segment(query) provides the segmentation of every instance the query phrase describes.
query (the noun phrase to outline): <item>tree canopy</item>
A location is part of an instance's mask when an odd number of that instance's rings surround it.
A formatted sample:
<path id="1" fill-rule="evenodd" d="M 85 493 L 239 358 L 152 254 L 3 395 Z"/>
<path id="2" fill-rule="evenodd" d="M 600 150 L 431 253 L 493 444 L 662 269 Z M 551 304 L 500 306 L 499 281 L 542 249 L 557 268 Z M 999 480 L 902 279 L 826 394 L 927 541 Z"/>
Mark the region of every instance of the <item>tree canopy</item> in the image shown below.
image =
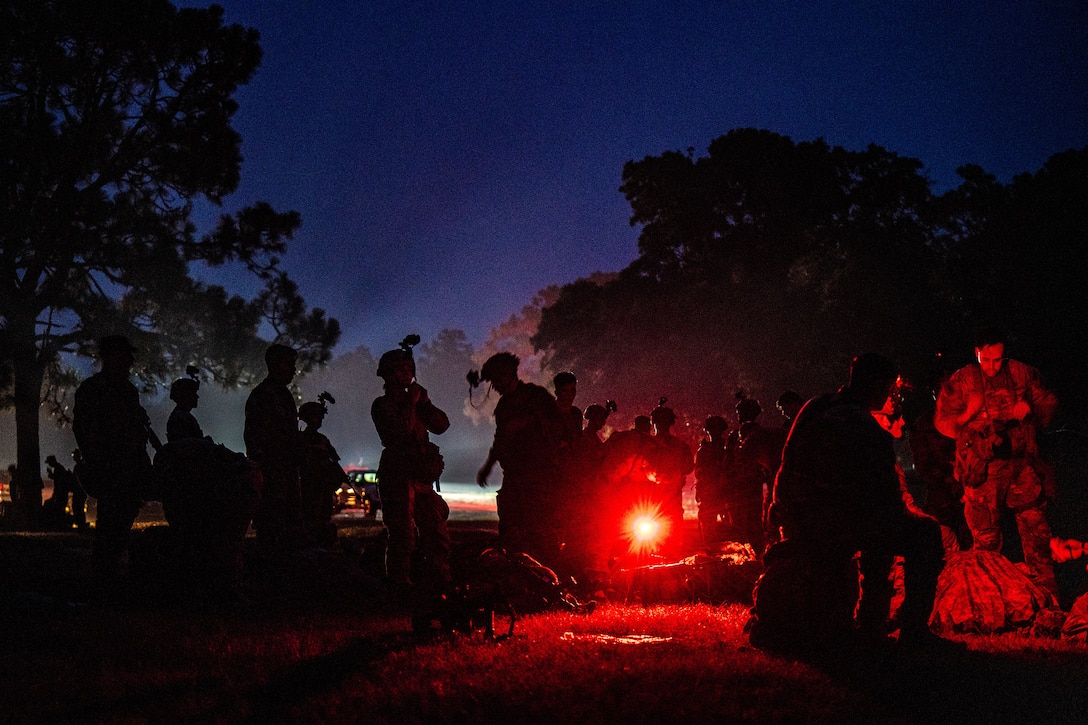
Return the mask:
<path id="1" fill-rule="evenodd" d="M 1010 331 L 1012 356 L 1019 353 L 1066 383 L 1074 382 L 1054 349 L 1070 345 L 1073 303 L 1084 274 L 1068 260 L 1088 237 L 1081 210 L 1088 199 L 1088 149 L 1056 154 L 1038 174 L 1019 176 L 1006 188 L 976 166 L 961 168 L 962 186 L 939 196 L 932 192 L 921 162 L 872 145 L 860 152 L 830 146 L 821 140 L 801 142 L 764 130 L 738 129 L 712 141 L 704 158 L 672 151 L 625 164 L 621 188 L 632 208 L 631 223 L 640 227 L 638 258 L 615 278 L 602 282 L 580 280 L 564 287 L 555 303 L 544 309 L 533 344 L 545 352 L 547 366 L 577 371 L 583 392 L 594 398 L 614 398 L 645 413 L 662 394 L 694 421 L 728 407 L 737 389 L 763 398 L 765 409 L 787 388 L 810 396 L 842 384 L 850 357 L 868 350 L 891 356 L 917 384 L 929 386 L 941 366 L 966 362 L 971 352 L 973 327 L 995 323 Z M 1071 399 L 1085 399 L 1084 385 L 1066 387 Z"/>
<path id="2" fill-rule="evenodd" d="M 262 325 L 269 323 L 276 339 L 301 347 L 304 366 L 328 360 L 340 328 L 319 309 L 307 311 L 295 285 L 278 268 L 280 255 L 301 222 L 296 212 L 278 212 L 261 202 L 222 218 L 211 232 L 199 236 L 192 219 L 195 202 L 218 204 L 238 187 L 241 162 L 241 138 L 231 125 L 237 88 L 251 78 L 262 58 L 256 30 L 222 23 L 222 8 L 178 9 L 165 0 L 121 0 L 106 4 L 66 0 L 4 0 L 0 5 L 0 327 L 4 342 L 0 356 L 0 382 L 16 410 L 19 471 L 27 472 L 20 484 L 39 487 L 38 406 L 53 386 L 72 382 L 62 369 L 62 353 L 89 354 L 96 338 L 107 333 L 127 334 L 141 350 L 141 373 L 148 380 L 170 378 L 195 361 L 224 384 L 238 384 L 262 369 Z M 255 300 L 245 300 L 218 286 L 201 283 L 190 272 L 194 263 L 212 266 L 238 263 L 268 283 Z"/>

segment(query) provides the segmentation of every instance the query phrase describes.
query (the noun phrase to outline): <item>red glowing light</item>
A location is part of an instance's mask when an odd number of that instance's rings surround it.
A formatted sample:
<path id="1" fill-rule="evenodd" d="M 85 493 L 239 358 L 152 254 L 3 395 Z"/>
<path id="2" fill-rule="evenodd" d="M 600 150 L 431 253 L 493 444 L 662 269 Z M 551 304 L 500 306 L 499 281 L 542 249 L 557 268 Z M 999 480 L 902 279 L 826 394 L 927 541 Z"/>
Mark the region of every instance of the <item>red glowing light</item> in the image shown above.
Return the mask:
<path id="1" fill-rule="evenodd" d="M 670 528 L 670 522 L 662 513 L 658 503 L 647 501 L 640 501 L 628 513 L 625 520 L 624 532 L 627 539 L 629 549 L 632 554 L 650 554 L 656 551 L 668 536 Z"/>

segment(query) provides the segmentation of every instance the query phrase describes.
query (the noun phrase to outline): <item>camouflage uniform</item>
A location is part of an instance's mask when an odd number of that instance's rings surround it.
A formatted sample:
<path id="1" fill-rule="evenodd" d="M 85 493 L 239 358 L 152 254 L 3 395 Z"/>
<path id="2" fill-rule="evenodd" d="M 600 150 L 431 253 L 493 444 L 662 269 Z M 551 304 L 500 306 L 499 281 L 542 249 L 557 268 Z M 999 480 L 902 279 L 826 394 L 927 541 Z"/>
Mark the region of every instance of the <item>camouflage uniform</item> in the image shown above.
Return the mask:
<path id="1" fill-rule="evenodd" d="M 1043 384 L 1038 370 L 1016 360 L 1006 359 L 994 377 L 987 377 L 978 365 L 972 364 L 958 370 L 943 386 L 938 398 L 935 422 L 939 431 L 956 440 L 956 477 L 964 489 L 964 513 L 976 549 L 999 551 L 1002 545 L 1000 518 L 1002 507 L 1013 513 L 1022 543 L 1024 559 L 1035 583 L 1057 597 L 1058 592 L 1049 550 L 1051 531 L 1045 513 L 1047 494 L 1045 488 L 1049 472 L 1038 451 L 1037 428 L 1048 425 L 1057 409 L 1057 398 Z M 966 411 L 969 399 L 981 395 L 984 402 L 979 414 L 960 428 L 955 419 Z M 1011 411 L 1019 401 L 1030 405 L 1031 415 L 1021 423 L 1015 421 Z"/>
<path id="2" fill-rule="evenodd" d="M 774 503 L 782 522 L 783 536 L 809 547 L 824 561 L 841 561 L 861 551 L 861 598 L 857 610 L 858 625 L 870 633 L 880 633 L 889 614 L 892 591 L 888 576 L 895 555 L 903 556 L 905 595 L 900 612 L 902 628 L 913 635 L 928 632 L 928 619 L 934 602 L 937 580 L 944 562 L 938 523 L 931 517 L 909 509 L 903 500 L 891 435 L 885 431 L 864 406 L 843 391 L 811 400 L 796 418 L 787 440 L 774 487 Z"/>

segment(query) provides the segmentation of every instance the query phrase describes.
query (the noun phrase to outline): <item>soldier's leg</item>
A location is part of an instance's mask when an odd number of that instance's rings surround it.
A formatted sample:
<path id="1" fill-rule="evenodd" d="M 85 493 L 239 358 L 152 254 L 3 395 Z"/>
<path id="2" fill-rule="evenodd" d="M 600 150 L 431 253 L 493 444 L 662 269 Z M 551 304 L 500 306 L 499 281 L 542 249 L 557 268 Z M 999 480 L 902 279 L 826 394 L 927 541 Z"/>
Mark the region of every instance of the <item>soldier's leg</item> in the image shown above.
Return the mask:
<path id="1" fill-rule="evenodd" d="M 1007 493 L 1006 503 L 1013 512 L 1022 544 L 1024 560 L 1030 571 L 1032 580 L 1058 600 L 1058 589 L 1053 567 L 1049 545 L 1051 537 L 1051 529 L 1045 514 L 1045 500 L 1043 493 L 1041 478 L 1030 465 L 1024 465 L 1018 472 Z"/>
<path id="2" fill-rule="evenodd" d="M 92 546 L 92 560 L 96 576 L 104 580 L 116 579 L 122 572 L 122 560 L 128 548 L 130 532 L 140 508 L 139 502 L 134 499 L 106 497 L 98 500 L 95 534 Z"/>
<path id="3" fill-rule="evenodd" d="M 414 519 L 418 532 L 419 548 L 424 557 L 431 574 L 441 583 L 447 583 L 451 580 L 450 569 L 450 539 L 447 523 L 449 515 L 449 506 L 442 497 L 427 484 L 426 488 L 417 488 L 414 499 Z"/>
<path id="4" fill-rule="evenodd" d="M 964 487 L 964 515 L 972 536 L 974 549 L 990 551 L 1000 551 L 1002 542 L 998 493 L 1000 483 L 997 474 L 1001 468 L 991 463 L 987 480 L 977 487 Z"/>
<path id="5" fill-rule="evenodd" d="M 921 636 L 929 633 L 929 619 L 933 609 L 939 575 L 944 566 L 944 549 L 941 536 L 940 524 L 933 518 L 927 515 L 908 512 L 898 533 L 900 538 L 895 551 L 903 556 L 904 598 L 900 611 L 901 637 Z"/>
<path id="6" fill-rule="evenodd" d="M 414 493 L 410 484 L 404 481 L 387 481 L 380 485 L 383 521 L 388 532 L 386 563 L 386 574 L 394 584 L 403 585 L 411 584 L 411 553 L 415 544 L 415 526 L 413 514 Z"/>
<path id="7" fill-rule="evenodd" d="M 884 549 L 863 549 L 859 561 L 861 578 L 860 585 L 860 598 L 857 608 L 857 622 L 860 630 L 867 635 L 881 636 L 885 634 L 894 590 L 890 575 L 894 561 L 894 554 Z"/>

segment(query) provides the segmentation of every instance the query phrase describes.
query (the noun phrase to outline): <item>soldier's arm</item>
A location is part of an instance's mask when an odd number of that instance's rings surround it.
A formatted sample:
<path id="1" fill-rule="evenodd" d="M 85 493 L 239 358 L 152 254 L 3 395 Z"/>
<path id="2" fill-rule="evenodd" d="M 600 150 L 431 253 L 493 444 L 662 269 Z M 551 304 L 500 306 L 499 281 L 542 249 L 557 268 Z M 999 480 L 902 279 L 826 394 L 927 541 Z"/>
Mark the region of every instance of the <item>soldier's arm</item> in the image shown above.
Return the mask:
<path id="1" fill-rule="evenodd" d="M 1030 396 L 1031 412 L 1040 427 L 1045 427 L 1050 424 L 1057 410 L 1058 402 L 1056 395 L 1044 385 L 1038 370 L 1029 368 L 1028 387 Z"/>
<path id="2" fill-rule="evenodd" d="M 938 396 L 934 422 L 936 429 L 944 436 L 955 439 L 969 422 L 974 419 L 984 404 L 981 395 L 967 395 L 963 381 L 957 376 L 953 376 L 942 388 Z"/>
<path id="3" fill-rule="evenodd" d="M 443 434 L 450 426 L 450 422 L 447 414 L 427 399 L 426 401 L 421 401 L 417 408 L 417 415 L 430 433 L 437 434 Z"/>

